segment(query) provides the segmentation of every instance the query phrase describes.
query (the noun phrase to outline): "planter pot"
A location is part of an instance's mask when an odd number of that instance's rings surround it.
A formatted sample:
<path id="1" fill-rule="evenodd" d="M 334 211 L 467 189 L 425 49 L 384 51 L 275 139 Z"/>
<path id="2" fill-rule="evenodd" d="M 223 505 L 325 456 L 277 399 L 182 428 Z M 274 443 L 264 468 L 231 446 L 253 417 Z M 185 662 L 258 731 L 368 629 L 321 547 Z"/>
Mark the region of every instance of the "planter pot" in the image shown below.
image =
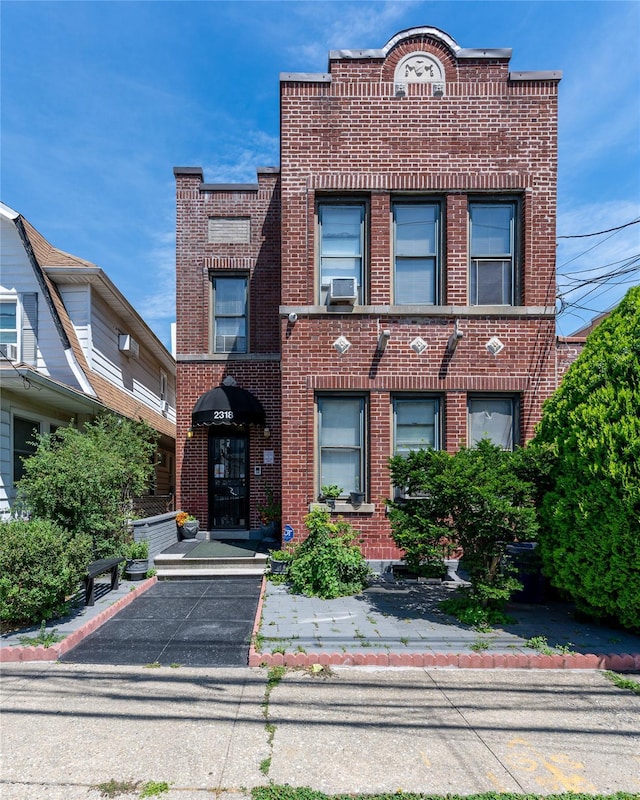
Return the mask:
<path id="1" fill-rule="evenodd" d="M 142 580 L 145 576 L 149 568 L 149 563 L 148 559 L 135 559 L 131 560 L 128 560 L 126 564 L 125 572 L 127 579 L 135 581 L 136 580 Z"/>
<path id="2" fill-rule="evenodd" d="M 194 520 L 192 521 L 186 521 L 183 526 L 178 526 L 178 531 L 181 539 L 191 539 L 196 538 L 196 536 L 199 531 L 199 521 Z"/>
<path id="3" fill-rule="evenodd" d="M 270 569 L 272 573 L 277 574 L 285 574 L 287 570 L 288 563 L 287 561 L 283 561 L 271 559 L 270 562 Z"/>
<path id="4" fill-rule="evenodd" d="M 350 503 L 356 506 L 361 505 L 364 501 L 364 496 L 365 498 L 364 492 L 350 492 Z"/>

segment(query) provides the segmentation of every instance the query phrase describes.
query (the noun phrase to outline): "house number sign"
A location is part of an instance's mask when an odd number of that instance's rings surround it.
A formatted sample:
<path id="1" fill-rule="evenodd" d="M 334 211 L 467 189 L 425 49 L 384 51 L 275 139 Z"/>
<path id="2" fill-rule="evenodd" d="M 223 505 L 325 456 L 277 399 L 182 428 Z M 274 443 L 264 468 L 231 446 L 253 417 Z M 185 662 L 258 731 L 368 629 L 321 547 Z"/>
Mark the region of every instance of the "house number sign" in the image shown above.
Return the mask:
<path id="1" fill-rule="evenodd" d="M 233 420 L 234 416 L 234 412 L 230 410 L 226 411 L 219 411 L 213 411 L 213 419 L 219 421 L 226 421 Z"/>

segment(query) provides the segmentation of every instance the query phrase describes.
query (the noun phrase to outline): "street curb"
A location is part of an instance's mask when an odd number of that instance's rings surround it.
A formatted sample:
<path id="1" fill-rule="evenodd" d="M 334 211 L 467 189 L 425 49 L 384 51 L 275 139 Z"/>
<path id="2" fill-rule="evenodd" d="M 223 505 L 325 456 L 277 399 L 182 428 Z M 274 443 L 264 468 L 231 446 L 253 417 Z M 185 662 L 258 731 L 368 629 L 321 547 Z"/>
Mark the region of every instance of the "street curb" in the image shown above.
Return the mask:
<path id="1" fill-rule="evenodd" d="M 367 653 L 363 652 L 347 653 L 309 652 L 261 653 L 254 647 L 258 637 L 267 583 L 267 579 L 264 575 L 250 645 L 248 663 L 249 667 L 267 667 L 280 666 L 305 668 L 313 665 L 424 668 L 499 669 L 565 669 L 610 670 L 618 672 L 631 672 L 640 671 L 640 654 L 560 654 L 546 655 L 537 653 L 527 654 L 475 654 L 393 653 Z"/>
<path id="2" fill-rule="evenodd" d="M 38 661 L 47 662 L 56 660 L 78 644 L 87 636 L 96 630 L 112 617 L 153 586 L 157 581 L 157 576 L 145 580 L 137 587 L 111 605 L 61 641 L 46 648 L 42 645 L 34 646 L 9 646 L 0 648 L 0 663 L 9 663 Z"/>

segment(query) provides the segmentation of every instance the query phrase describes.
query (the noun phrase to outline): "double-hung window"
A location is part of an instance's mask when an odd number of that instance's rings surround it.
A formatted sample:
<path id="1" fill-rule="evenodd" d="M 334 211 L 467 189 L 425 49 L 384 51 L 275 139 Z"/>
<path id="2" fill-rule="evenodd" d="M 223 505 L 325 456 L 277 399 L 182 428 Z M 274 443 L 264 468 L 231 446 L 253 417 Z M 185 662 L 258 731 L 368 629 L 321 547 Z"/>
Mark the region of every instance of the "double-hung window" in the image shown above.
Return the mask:
<path id="1" fill-rule="evenodd" d="M 213 353 L 247 353 L 247 335 L 248 281 L 246 276 L 216 276 L 212 278 L 213 292 Z"/>
<path id="2" fill-rule="evenodd" d="M 343 496 L 348 495 L 351 491 L 366 492 L 365 465 L 366 458 L 365 447 L 366 401 L 363 396 L 345 396 L 336 395 L 317 397 L 318 419 L 319 465 L 319 488 L 324 485 L 336 485 L 341 487 Z"/>
<path id="3" fill-rule="evenodd" d="M 17 360 L 18 354 L 17 304 L 16 300 L 0 300 L 0 351 L 3 356 L 11 360 Z"/>
<path id="4" fill-rule="evenodd" d="M 27 458 L 35 453 L 37 446 L 34 440 L 34 436 L 40 432 L 40 427 L 39 423 L 35 421 L 14 416 L 13 419 L 13 478 L 14 484 L 24 476 L 24 466 L 23 459 Z"/>
<path id="5" fill-rule="evenodd" d="M 416 304 L 432 305 L 438 303 L 439 285 L 438 275 L 439 271 L 440 203 L 418 203 L 396 202 L 393 207 L 394 255 L 394 302 L 399 305 Z"/>
<path id="6" fill-rule="evenodd" d="M 318 206 L 320 304 L 326 302 L 330 284 L 332 278 L 354 278 L 357 285 L 358 302 L 362 303 L 364 299 L 363 283 L 364 279 L 365 227 L 366 207 L 364 202 L 343 203 L 339 202 L 321 202 Z"/>
<path id="7" fill-rule="evenodd" d="M 409 452 L 422 449 L 440 449 L 439 425 L 440 403 L 438 398 L 415 396 L 398 396 L 393 399 L 394 437 L 394 455 L 407 456 Z"/>
<path id="8" fill-rule="evenodd" d="M 505 450 L 512 450 L 517 442 L 517 416 L 518 406 L 516 398 L 507 396 L 473 396 L 468 399 L 469 433 L 469 440 L 470 446 L 475 446 L 481 439 L 488 439 L 494 444 Z"/>
<path id="9" fill-rule="evenodd" d="M 516 283 L 516 233 L 517 205 L 516 201 L 500 202 L 470 202 L 469 208 L 470 274 L 469 279 L 470 305 L 513 305 L 515 301 Z"/>

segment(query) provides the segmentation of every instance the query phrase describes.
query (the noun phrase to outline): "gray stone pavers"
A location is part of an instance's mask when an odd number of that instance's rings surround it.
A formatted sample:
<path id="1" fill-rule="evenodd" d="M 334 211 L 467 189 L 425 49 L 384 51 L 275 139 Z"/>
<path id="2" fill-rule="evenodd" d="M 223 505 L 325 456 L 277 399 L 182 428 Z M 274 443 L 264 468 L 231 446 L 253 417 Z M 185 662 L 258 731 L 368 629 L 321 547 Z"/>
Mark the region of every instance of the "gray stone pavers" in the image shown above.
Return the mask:
<path id="1" fill-rule="evenodd" d="M 360 595 L 327 600 L 291 594 L 285 584 L 266 583 L 259 632 L 259 649 L 261 653 L 308 652 L 348 653 L 355 651 L 398 653 L 460 653 L 531 654 L 536 651 L 527 645 L 533 637 L 556 653 L 640 653 L 640 637 L 629 632 L 578 620 L 574 616 L 570 605 L 563 603 L 531 605 L 514 603 L 507 608 L 513 622 L 486 632 L 478 632 L 439 610 L 439 602 L 454 595 L 458 588 L 449 584 L 433 585 L 411 582 L 395 582 L 379 579 Z"/>

